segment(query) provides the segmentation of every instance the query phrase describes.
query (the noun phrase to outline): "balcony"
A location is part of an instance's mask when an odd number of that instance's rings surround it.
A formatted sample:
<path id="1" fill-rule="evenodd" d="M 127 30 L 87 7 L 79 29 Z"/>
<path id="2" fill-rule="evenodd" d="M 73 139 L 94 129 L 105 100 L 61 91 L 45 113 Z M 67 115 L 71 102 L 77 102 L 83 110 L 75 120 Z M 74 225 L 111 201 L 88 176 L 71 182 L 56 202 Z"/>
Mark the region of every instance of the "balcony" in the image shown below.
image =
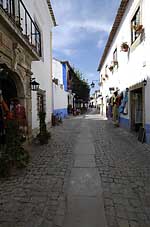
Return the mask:
<path id="1" fill-rule="evenodd" d="M 26 8 L 22 0 L 0 0 L 0 7 L 9 18 L 14 25 L 19 29 L 22 36 L 30 46 L 38 55 L 39 56 L 41 56 L 41 34 L 39 29 L 37 25 L 33 20 Z"/>

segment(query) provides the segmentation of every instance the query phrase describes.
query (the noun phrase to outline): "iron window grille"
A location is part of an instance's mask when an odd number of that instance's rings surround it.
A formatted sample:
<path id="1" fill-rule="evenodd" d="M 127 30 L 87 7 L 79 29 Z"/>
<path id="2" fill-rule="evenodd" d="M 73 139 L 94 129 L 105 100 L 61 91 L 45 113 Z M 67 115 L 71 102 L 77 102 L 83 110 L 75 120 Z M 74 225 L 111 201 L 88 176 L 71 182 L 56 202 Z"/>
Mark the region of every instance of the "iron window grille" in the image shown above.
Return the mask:
<path id="1" fill-rule="evenodd" d="M 40 57 L 41 55 L 41 35 L 40 30 L 37 25 L 32 18 L 25 6 L 22 0 L 0 0 L 0 8 L 4 10 L 7 15 L 9 16 L 12 21 L 19 29 L 22 34 L 23 34 L 24 38 L 38 54 Z"/>

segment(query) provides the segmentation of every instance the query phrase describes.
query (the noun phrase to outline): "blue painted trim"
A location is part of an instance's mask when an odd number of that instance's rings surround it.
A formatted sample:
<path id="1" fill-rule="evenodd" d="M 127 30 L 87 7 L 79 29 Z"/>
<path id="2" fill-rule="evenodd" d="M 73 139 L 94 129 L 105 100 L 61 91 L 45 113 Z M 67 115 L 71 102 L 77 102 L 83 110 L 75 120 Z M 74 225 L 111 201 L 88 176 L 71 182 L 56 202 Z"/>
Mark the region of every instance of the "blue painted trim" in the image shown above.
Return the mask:
<path id="1" fill-rule="evenodd" d="M 63 80 L 64 90 L 67 91 L 67 77 L 66 68 L 66 64 L 64 63 L 62 63 L 63 76 Z"/>
<path id="2" fill-rule="evenodd" d="M 145 124 L 145 128 L 146 138 L 146 143 L 149 144 L 150 144 L 150 124 Z"/>
<path id="3" fill-rule="evenodd" d="M 150 124 L 145 124 L 145 129 L 147 133 L 150 133 Z"/>
<path id="4" fill-rule="evenodd" d="M 124 128 L 129 129 L 130 128 L 130 124 L 129 119 L 121 117 L 120 117 L 119 121 L 119 125 Z"/>
<path id="5" fill-rule="evenodd" d="M 67 108 L 63 108 L 65 109 L 57 109 L 53 110 L 53 114 L 56 115 L 57 114 L 61 114 L 61 117 L 64 118 L 68 116 L 68 112 Z"/>

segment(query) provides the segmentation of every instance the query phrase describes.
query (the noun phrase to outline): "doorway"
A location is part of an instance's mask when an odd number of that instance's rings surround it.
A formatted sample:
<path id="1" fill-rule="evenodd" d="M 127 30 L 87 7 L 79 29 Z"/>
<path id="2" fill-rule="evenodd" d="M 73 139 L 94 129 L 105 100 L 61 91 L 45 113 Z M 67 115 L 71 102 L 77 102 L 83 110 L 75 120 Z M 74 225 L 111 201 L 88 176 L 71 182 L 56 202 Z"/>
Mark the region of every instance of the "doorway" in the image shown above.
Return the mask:
<path id="1" fill-rule="evenodd" d="M 2 90 L 2 93 L 4 101 L 6 102 L 9 107 L 11 99 L 12 99 L 17 97 L 17 89 L 15 83 L 11 77 L 11 72 L 5 71 L 7 70 L 2 70 L 0 73 L 0 90 Z"/>
<path id="2" fill-rule="evenodd" d="M 131 115 L 131 130 L 137 132 L 139 132 L 140 128 L 143 127 L 143 120 L 144 122 L 143 115 L 144 106 L 143 103 L 143 88 L 141 87 L 139 88 L 134 90 L 130 92 L 130 99 Z"/>

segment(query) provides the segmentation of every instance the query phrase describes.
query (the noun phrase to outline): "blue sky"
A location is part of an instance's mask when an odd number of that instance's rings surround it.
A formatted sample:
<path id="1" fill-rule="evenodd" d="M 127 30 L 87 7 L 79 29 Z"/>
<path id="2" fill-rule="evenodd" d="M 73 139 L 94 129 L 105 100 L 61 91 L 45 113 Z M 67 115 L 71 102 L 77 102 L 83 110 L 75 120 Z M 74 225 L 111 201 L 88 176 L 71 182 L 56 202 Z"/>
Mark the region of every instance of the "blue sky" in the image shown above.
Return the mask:
<path id="1" fill-rule="evenodd" d="M 58 26 L 53 30 L 53 57 L 57 58 L 61 60 L 68 60 L 70 63 L 72 65 L 83 73 L 85 78 L 90 84 L 94 80 L 98 80 L 99 76 L 97 71 L 98 65 L 104 49 L 106 42 L 117 12 L 117 10 L 120 4 L 121 0 L 58 0 L 51 0 L 52 5 Z M 92 91 L 92 92 L 96 89 L 98 89 L 98 84 Z M 96 84 L 99 82 L 95 82 Z"/>

